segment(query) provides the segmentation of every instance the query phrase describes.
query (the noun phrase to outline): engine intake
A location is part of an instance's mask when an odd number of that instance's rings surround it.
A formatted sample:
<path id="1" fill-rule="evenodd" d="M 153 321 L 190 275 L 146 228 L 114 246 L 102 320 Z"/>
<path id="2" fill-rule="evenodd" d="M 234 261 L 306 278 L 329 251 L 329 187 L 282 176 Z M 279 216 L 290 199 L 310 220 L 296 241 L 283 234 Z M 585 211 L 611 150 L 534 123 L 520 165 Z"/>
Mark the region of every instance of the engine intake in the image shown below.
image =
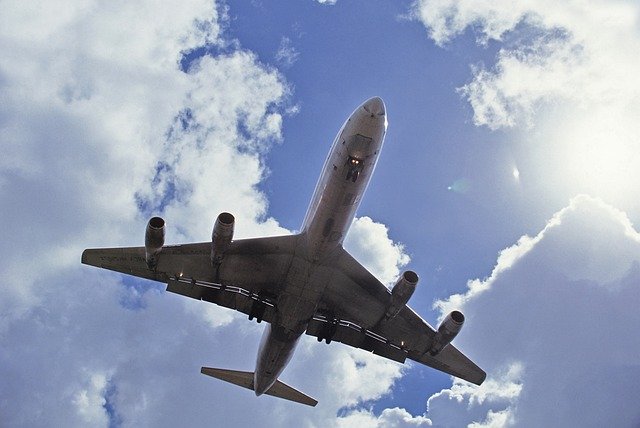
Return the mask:
<path id="1" fill-rule="evenodd" d="M 465 318 L 461 311 L 451 311 L 439 326 L 433 340 L 432 346 L 428 351 L 432 357 L 438 354 L 457 336 L 463 325 Z"/>
<path id="2" fill-rule="evenodd" d="M 211 258 L 212 265 L 219 265 L 233 238 L 235 219 L 233 215 L 223 211 L 217 218 L 213 228 L 212 235 Z"/>
<path id="3" fill-rule="evenodd" d="M 164 244 L 165 236 L 165 221 L 160 217 L 152 217 L 147 224 L 145 235 L 145 256 L 147 265 L 149 269 L 153 269 L 157 266 L 158 258 Z"/>
<path id="4" fill-rule="evenodd" d="M 396 316 L 406 304 L 414 292 L 416 288 L 419 279 L 417 274 L 412 271 L 405 271 L 400 277 L 392 289 L 391 296 L 391 302 L 385 314 L 385 318 L 390 319 Z"/>

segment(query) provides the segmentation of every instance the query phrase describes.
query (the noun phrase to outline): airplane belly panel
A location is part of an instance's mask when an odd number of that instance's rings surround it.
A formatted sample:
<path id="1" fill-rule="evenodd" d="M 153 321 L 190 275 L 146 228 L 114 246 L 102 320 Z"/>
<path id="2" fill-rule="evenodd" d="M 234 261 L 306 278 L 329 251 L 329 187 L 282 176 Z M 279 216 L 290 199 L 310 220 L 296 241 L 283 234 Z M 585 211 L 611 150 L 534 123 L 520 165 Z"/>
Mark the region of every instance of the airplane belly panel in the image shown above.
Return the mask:
<path id="1" fill-rule="evenodd" d="M 324 263 L 309 260 L 303 257 L 295 257 L 286 276 L 283 292 L 279 295 L 277 306 L 278 310 L 277 323 L 290 330 L 298 332 L 303 332 L 316 311 L 327 284 L 333 277 L 335 270 Z"/>

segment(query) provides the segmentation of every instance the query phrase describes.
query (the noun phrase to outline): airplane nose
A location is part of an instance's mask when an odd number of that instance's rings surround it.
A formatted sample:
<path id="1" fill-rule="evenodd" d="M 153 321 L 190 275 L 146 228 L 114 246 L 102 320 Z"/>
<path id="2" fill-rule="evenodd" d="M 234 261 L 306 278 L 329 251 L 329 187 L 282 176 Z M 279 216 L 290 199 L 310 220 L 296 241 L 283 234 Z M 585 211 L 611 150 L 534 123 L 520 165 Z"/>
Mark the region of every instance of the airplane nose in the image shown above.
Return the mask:
<path id="1" fill-rule="evenodd" d="M 386 110 L 384 102 L 380 97 L 372 97 L 363 104 L 363 108 L 369 113 L 373 116 L 383 116 L 386 114 Z"/>

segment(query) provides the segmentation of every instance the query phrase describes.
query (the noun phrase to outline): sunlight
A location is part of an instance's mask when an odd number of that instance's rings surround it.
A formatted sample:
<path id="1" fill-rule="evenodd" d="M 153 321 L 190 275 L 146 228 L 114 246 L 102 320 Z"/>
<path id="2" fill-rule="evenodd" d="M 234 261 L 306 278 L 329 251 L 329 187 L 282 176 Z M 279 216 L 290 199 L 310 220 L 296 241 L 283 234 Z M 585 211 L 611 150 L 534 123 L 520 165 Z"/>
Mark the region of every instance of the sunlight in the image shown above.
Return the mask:
<path id="1" fill-rule="evenodd" d="M 566 121 L 556 135 L 556 144 L 563 148 L 559 154 L 558 161 L 562 163 L 561 167 L 570 188 L 612 201 L 634 197 L 633 193 L 640 181 L 640 159 L 637 148 L 638 125 L 629 118 L 629 114 L 616 114 L 600 111 L 598 115 L 591 115 Z"/>

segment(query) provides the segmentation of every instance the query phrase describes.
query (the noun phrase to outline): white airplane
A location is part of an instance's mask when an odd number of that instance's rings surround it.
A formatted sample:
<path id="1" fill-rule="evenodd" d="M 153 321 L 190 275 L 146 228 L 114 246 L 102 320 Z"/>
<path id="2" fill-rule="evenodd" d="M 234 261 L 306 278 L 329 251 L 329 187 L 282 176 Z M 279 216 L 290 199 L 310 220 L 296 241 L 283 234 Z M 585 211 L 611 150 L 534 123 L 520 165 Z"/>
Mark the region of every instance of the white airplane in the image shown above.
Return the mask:
<path id="1" fill-rule="evenodd" d="M 266 394 L 313 406 L 318 402 L 278 380 L 303 333 L 316 337 L 319 342 L 340 342 L 401 363 L 408 358 L 478 385 L 484 381 L 486 373 L 449 343 L 463 326 L 464 316 L 460 311 L 452 311 L 435 330 L 406 304 L 418 284 L 418 275 L 412 271 L 404 271 L 390 291 L 343 248 L 342 244 L 374 170 L 386 133 L 387 121 L 385 104 L 381 98 L 374 97 L 361 104 L 344 123 L 331 147 L 300 232 L 294 235 L 233 240 L 234 215 L 221 212 L 214 224 L 211 242 L 164 246 L 165 222 L 161 217 L 152 217 L 147 224 L 144 247 L 88 249 L 83 252 L 82 263 L 164 283 L 169 291 L 247 313 L 249 320 L 268 321 L 259 348 L 255 372 L 248 372 L 202 367 L 201 373 L 253 390 L 257 396 Z"/>

